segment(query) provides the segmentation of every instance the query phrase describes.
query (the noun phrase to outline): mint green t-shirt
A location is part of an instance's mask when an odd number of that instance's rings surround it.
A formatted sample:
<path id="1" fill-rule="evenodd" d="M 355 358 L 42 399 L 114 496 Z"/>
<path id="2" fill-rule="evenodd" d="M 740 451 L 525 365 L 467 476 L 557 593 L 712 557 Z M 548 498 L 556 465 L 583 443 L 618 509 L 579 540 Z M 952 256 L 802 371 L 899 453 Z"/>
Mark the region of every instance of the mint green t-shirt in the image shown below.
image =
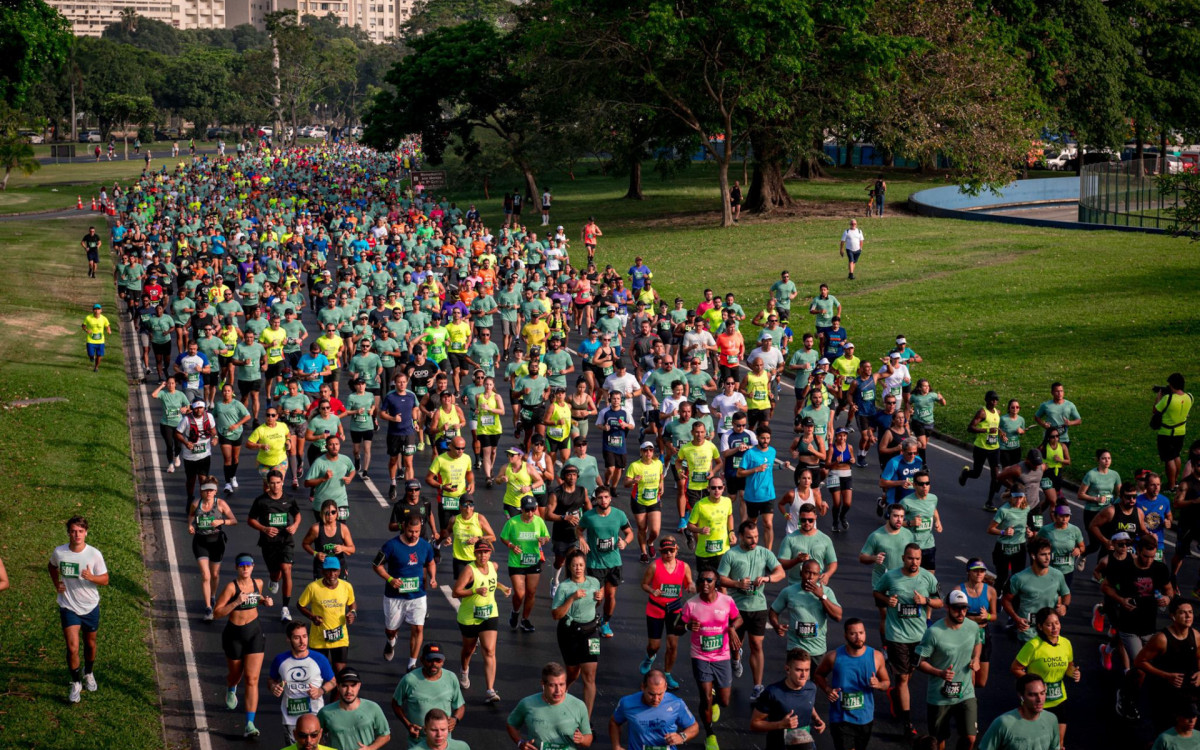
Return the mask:
<path id="1" fill-rule="evenodd" d="M 718 574 L 735 580 L 752 579 L 768 575 L 779 565 L 779 561 L 769 549 L 758 545 L 753 550 L 745 550 L 740 543 L 734 545 L 723 555 L 718 568 Z M 747 592 L 735 587 L 729 589 L 729 593 L 740 611 L 754 612 L 767 610 L 767 603 L 763 588 L 759 586 Z"/>
<path id="2" fill-rule="evenodd" d="M 927 628 L 926 619 L 926 606 L 915 604 L 913 595 L 918 593 L 927 599 L 937 596 L 938 583 L 934 575 L 921 567 L 914 576 L 905 575 L 903 568 L 896 568 L 883 576 L 873 589 L 888 596 L 896 596 L 898 600 L 897 606 L 887 608 L 885 618 L 885 636 L 888 641 L 900 643 L 915 643 L 920 642 Z"/>
<path id="3" fill-rule="evenodd" d="M 804 589 L 802 584 L 797 583 L 788 586 L 779 592 L 770 608 L 788 622 L 787 649 L 803 648 L 817 660 L 827 651 L 827 631 L 828 617 L 823 603 L 817 596 Z M 830 602 L 835 605 L 839 603 L 833 590 L 824 586 L 824 593 Z"/>
<path id="4" fill-rule="evenodd" d="M 927 705 L 954 705 L 975 697 L 973 681 L 974 673 L 968 670 L 975 646 L 982 642 L 982 630 L 977 624 L 967 618 L 958 628 L 950 628 L 944 618 L 928 627 L 916 652 L 932 666 L 940 670 L 949 668 L 954 671 L 950 681 L 929 674 L 927 681 Z"/>

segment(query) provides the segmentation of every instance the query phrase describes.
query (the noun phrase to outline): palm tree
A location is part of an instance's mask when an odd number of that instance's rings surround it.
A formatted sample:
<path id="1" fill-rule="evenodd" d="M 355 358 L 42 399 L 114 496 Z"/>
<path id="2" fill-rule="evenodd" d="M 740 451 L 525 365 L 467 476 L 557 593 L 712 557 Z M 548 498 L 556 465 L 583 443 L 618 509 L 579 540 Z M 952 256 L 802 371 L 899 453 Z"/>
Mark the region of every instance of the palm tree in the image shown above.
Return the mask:
<path id="1" fill-rule="evenodd" d="M 128 33 L 133 34 L 137 32 L 138 15 L 136 9 L 132 8 L 125 8 L 120 11 L 120 16 L 123 29 Z"/>
<path id="2" fill-rule="evenodd" d="M 41 165 L 35 157 L 33 147 L 13 128 L 0 132 L 0 166 L 4 171 L 3 178 L 0 182 L 0 191 L 6 190 L 11 173 L 15 169 L 26 175 L 30 175 L 37 171 Z"/>

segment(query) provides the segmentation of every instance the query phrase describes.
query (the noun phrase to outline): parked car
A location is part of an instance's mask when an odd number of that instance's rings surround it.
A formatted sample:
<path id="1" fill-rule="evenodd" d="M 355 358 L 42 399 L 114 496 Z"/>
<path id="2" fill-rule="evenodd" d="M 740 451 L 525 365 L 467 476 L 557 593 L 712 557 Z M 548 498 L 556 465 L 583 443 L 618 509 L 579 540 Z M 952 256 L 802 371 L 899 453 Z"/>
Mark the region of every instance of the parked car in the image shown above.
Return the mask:
<path id="1" fill-rule="evenodd" d="M 92 129 L 93 130 L 85 130 L 80 132 L 79 137 L 79 143 L 101 143 L 101 131 Z"/>
<path id="2" fill-rule="evenodd" d="M 1061 152 L 1053 152 L 1046 154 L 1046 167 L 1051 170 L 1062 171 L 1069 169 L 1076 157 L 1076 152 L 1073 150 L 1065 150 Z"/>
<path id="3" fill-rule="evenodd" d="M 323 126 L 315 126 L 310 129 L 308 138 L 323 139 L 328 136 L 328 132 Z"/>
<path id="4" fill-rule="evenodd" d="M 44 143 L 44 136 L 40 133 L 36 131 L 22 129 L 24 130 L 19 130 L 19 134 L 28 144 L 40 144 Z"/>

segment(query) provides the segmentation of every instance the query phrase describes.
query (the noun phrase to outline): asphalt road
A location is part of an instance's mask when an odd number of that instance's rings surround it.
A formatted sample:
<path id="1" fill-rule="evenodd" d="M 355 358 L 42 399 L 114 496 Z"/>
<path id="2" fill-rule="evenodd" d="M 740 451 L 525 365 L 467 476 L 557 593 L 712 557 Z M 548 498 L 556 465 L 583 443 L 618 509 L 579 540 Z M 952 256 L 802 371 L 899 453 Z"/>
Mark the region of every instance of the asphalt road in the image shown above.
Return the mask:
<path id="1" fill-rule="evenodd" d="M 164 712 L 170 740 L 202 749 L 242 746 L 243 713 L 223 707 L 225 666 L 220 640 L 224 622 L 203 623 L 199 580 L 187 533 L 183 471 L 167 474 L 157 430 L 158 405 L 147 397 L 155 383 L 136 384 L 139 373 L 131 372 L 130 416 L 154 597 L 155 639 Z M 349 562 L 359 602 L 359 620 L 351 628 L 350 662 L 364 677 L 363 697 L 379 702 L 391 719 L 390 697 L 406 666 L 407 633 L 402 632 L 394 662 L 382 661 L 381 583 L 368 569 L 375 552 L 389 537 L 385 474 L 386 456 L 382 433 L 375 440 L 372 472 L 380 489 L 357 479 L 350 488 L 351 524 L 359 552 Z M 505 747 L 501 724 L 518 699 L 538 690 L 538 667 L 559 657 L 549 610 L 549 576 L 543 574 L 534 621 L 537 633 L 510 632 L 501 622 L 497 689 L 503 700 L 497 705 L 483 702 L 482 660 L 476 655 L 466 717 L 454 735 L 477 748 Z M 1086 575 L 1077 580 L 1073 603 L 1063 627 L 1084 673 L 1081 684 L 1068 686 L 1073 717 L 1068 730 L 1069 746 L 1113 746 L 1116 738 L 1148 737 L 1144 728 L 1126 726 L 1113 716 L 1114 678 L 1098 666 L 1098 638 L 1088 623 L 1099 588 Z M 928 455 L 945 532 L 938 539 L 939 579 L 945 592 L 965 579 L 963 564 L 972 555 L 989 560 L 993 542 L 984 532 L 991 515 L 980 511 L 986 484 L 980 479 L 961 489 L 954 480 L 966 454 L 945 444 L 931 444 Z M 604 640 L 598 674 L 598 695 L 593 718 L 597 747 L 608 747 L 607 720 L 618 698 L 637 690 L 645 640 L 644 597 L 637 584 L 642 570 L 634 547 L 624 553 L 625 584 L 620 590 L 613 639 Z M 865 537 L 881 523 L 875 512 L 879 469 L 873 456 L 869 468 L 855 470 L 855 502 L 849 532 L 832 535 L 841 565 L 831 583 L 845 609 L 845 617 L 858 616 L 867 621 L 869 643 L 878 647 L 877 612 L 870 595 L 870 569 L 856 561 Z M 1008 668 L 1018 648 L 1015 637 L 993 626 L 995 638 L 991 680 L 979 696 L 981 732 L 993 717 L 1016 706 Z M 221 581 L 233 576 L 233 555 L 242 550 L 257 553 L 256 534 L 244 521 L 258 485 L 253 452 L 245 451 L 240 462 L 241 489 L 227 499 L 240 521 L 232 530 Z M 745 675 L 734 683 L 732 706 L 724 711 L 716 729 L 723 749 L 764 747 L 764 738 L 749 732 L 749 694 L 753 685 L 748 664 Z M 450 656 L 446 670 L 457 673 L 460 639 L 448 590 L 431 592 L 425 639 L 440 641 Z M 266 749 L 284 746 L 278 701 L 268 695 L 264 673 L 257 724 L 264 733 L 258 744 Z M 899 724 L 889 716 L 886 699 L 879 695 L 874 747 L 902 747 Z M 504 521 L 500 487 L 486 490 L 480 482 L 476 505 L 498 532 Z M 267 637 L 266 663 L 287 647 L 276 607 L 262 611 Z M 790 431 L 794 392 L 787 386 L 772 424 L 782 454 Z M 782 678 L 783 640 L 768 633 L 766 683 Z M 684 684 L 678 693 L 693 707 L 697 699 L 683 642 L 675 673 Z M 925 676 L 913 677 L 913 717 L 919 730 L 924 727 Z M 299 616 L 295 602 L 311 570 L 297 539 L 293 616 Z M 129 326 L 121 324 L 128 362 L 141 364 Z M 294 491 L 297 496 L 304 515 L 303 530 L 311 520 L 306 490 Z M 791 471 L 779 470 L 775 476 L 779 494 L 790 488 Z M 450 584 L 450 558 L 447 553 L 438 572 L 438 584 Z M 402 746 L 403 725 L 392 717 L 393 746 Z M 841 645 L 841 629 L 833 627 L 829 639 L 831 649 Z M 428 452 L 418 459 L 418 476 L 423 477 L 429 459 Z M 663 528 L 675 526 L 674 509 L 664 513 Z M 820 749 L 833 746 L 826 735 L 817 741 Z M 829 518 L 822 518 L 818 527 L 830 534 Z M 628 493 L 623 493 L 617 507 L 628 508 Z M 214 473 L 220 474 L 219 455 L 213 461 Z M 769 600 L 783 584 L 775 584 L 768 593 Z M 265 566 L 259 565 L 255 575 L 266 577 Z M 501 444 L 501 450 L 513 441 L 510 434 Z M 823 697 L 818 710 L 828 715 Z"/>

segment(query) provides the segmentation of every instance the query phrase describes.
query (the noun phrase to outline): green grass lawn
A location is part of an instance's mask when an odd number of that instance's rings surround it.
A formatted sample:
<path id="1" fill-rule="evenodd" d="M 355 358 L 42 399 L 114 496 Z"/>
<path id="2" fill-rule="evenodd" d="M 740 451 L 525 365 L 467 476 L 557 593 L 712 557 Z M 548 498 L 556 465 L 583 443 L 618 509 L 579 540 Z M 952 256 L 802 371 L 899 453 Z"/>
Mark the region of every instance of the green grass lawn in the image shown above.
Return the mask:
<path id="1" fill-rule="evenodd" d="M 131 159 L 127 161 L 51 164 L 44 164 L 37 172 L 28 176 L 15 172 L 11 175 L 7 190 L 0 193 L 0 214 L 6 214 L 59 209 L 75 208 L 77 197 L 82 197 L 86 208 L 90 209 L 90 197 L 98 195 L 102 186 L 111 189 L 114 180 L 126 183 L 140 175 L 144 166 L 143 161 Z"/>
<path id="2" fill-rule="evenodd" d="M 662 179 L 646 168 L 644 201 L 622 201 L 626 180 L 576 170 L 576 181 L 560 174 L 546 177 L 556 196 L 551 224 L 564 224 L 577 246 L 579 227 L 593 214 L 604 232 L 597 261 L 625 270 L 640 253 L 651 267 L 662 299 L 683 298 L 694 307 L 703 288 L 734 292 L 751 317 L 764 304 L 769 286 L 786 267 L 800 290 L 798 311 L 825 281 L 843 304 L 845 322 L 859 353 L 878 361 L 901 332 L 926 362 L 913 368 L 914 377 L 926 377 L 950 404 L 937 412 L 938 428 L 965 439 L 965 426 L 989 389 L 1020 400 L 1028 423 L 1054 380 L 1062 380 L 1085 422 L 1072 431 L 1073 477 L 1092 467 L 1094 450 L 1102 445 L 1115 451 L 1117 469 L 1127 476 L 1137 467 L 1160 468 L 1148 422 L 1152 386 L 1178 370 L 1192 382 L 1200 378 L 1191 355 L 1200 340 L 1200 323 L 1191 300 L 1200 289 L 1195 273 L 1200 247 L 1159 235 L 1055 230 L 913 217 L 894 206 L 916 190 L 947 184 L 944 177 L 919 175 L 907 170 L 884 170 L 891 210 L 885 219 L 860 218 L 868 242 L 855 282 L 847 281 L 845 262 L 837 253 L 840 234 L 865 200 L 865 187 L 879 169 L 831 170 L 831 178 L 787 183 L 800 208 L 791 217 L 744 217 L 739 227 L 720 229 L 715 166 L 696 163 L 673 179 Z M 493 222 L 499 214 L 500 193 L 485 202 L 480 190 L 450 192 L 461 205 L 474 201 Z M 525 213 L 526 225 L 542 232 L 536 209 Z M 812 331 L 811 316 L 800 314 L 796 331 Z M 1030 176 L 1075 179 L 1072 174 L 1041 172 Z M 1041 441 L 1038 428 L 1025 442 Z M 742 178 L 739 163 L 730 178 Z"/>
<path id="3" fill-rule="evenodd" d="M 0 455 L 4 455 L 5 491 L 0 504 L 0 549 L 13 587 L 0 596 L 5 616 L 0 624 L 5 666 L 0 691 L 6 695 L 0 721 L 5 746 L 35 748 L 108 747 L 162 747 L 162 732 L 158 694 L 150 645 L 149 600 L 131 468 L 130 442 L 126 416 L 127 387 L 118 335 L 109 338 L 108 356 L 99 374 L 91 373 L 79 324 L 93 301 L 102 300 L 116 328 L 113 287 L 105 279 L 112 266 L 105 256 L 99 280 L 88 279 L 78 239 L 86 230 L 86 220 L 0 223 L 0 258 L 8 272 L 0 277 L 0 427 Z M 96 675 L 101 689 L 74 706 L 67 703 L 68 678 L 56 604 L 45 566 L 54 547 L 66 542 L 64 520 L 78 513 L 90 518 L 89 542 L 105 553 L 112 584 L 102 591 L 102 619 Z M 13 400 L 58 397 L 67 400 L 12 409 Z"/>

